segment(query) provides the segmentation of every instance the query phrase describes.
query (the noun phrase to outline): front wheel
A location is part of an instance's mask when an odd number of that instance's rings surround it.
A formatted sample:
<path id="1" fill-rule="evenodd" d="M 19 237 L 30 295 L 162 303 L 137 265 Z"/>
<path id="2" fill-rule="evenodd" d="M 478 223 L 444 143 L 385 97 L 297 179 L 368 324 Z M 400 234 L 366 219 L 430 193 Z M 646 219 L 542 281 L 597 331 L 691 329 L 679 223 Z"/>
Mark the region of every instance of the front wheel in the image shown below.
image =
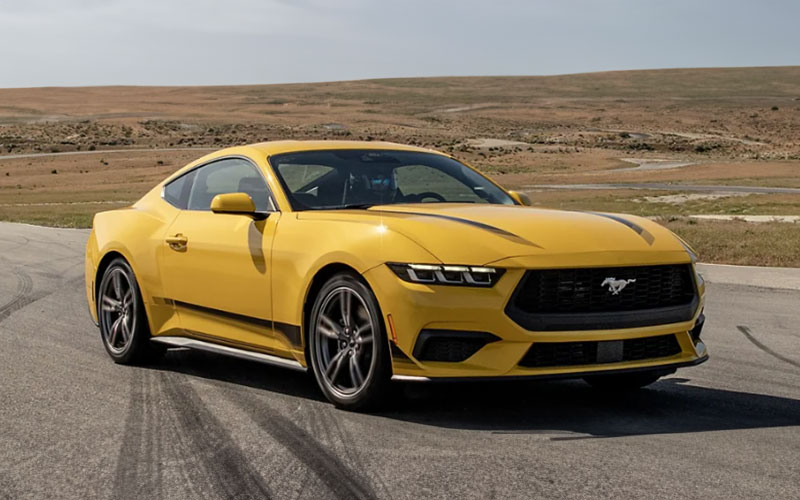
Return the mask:
<path id="1" fill-rule="evenodd" d="M 155 360 L 164 351 L 150 343 L 151 336 L 140 291 L 132 269 L 124 259 L 118 258 L 110 263 L 103 275 L 98 288 L 97 300 L 99 325 L 103 344 L 108 354 L 116 363 L 125 364 L 141 363 Z"/>
<path id="2" fill-rule="evenodd" d="M 341 273 L 334 276 L 324 284 L 314 302 L 309 323 L 309 345 L 312 369 L 319 386 L 327 398 L 338 407 L 350 410 L 364 410 L 376 407 L 385 395 L 391 372 L 385 333 L 377 301 L 373 293 L 356 274 Z"/>
<path id="3" fill-rule="evenodd" d="M 655 382 L 666 373 L 662 372 L 652 372 L 646 371 L 641 372 L 607 375 L 600 375 L 585 377 L 584 380 L 590 385 L 595 388 L 608 391 L 626 391 L 635 390 L 649 385 Z"/>

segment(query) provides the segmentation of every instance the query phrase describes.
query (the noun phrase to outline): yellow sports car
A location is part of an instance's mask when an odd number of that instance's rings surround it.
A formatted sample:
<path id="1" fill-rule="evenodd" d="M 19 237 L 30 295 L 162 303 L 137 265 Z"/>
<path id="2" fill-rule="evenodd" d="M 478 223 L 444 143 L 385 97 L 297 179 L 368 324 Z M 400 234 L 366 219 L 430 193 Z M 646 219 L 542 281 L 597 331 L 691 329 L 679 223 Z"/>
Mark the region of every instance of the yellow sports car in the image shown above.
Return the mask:
<path id="1" fill-rule="evenodd" d="M 170 347 L 197 348 L 302 370 L 311 369 L 325 396 L 341 408 L 362 409 L 379 402 L 391 380 L 431 382 L 440 380 L 578 377 L 600 387 L 641 387 L 680 367 L 699 364 L 708 358 L 701 336 L 705 287 L 688 244 L 648 219 L 614 214 L 534 209 L 525 195 L 507 190 L 451 156 L 422 148 L 379 142 L 279 141 L 225 149 L 192 162 L 161 183 L 131 207 L 96 214 L 86 253 L 86 293 L 107 353 L 119 364 L 152 360 Z"/>

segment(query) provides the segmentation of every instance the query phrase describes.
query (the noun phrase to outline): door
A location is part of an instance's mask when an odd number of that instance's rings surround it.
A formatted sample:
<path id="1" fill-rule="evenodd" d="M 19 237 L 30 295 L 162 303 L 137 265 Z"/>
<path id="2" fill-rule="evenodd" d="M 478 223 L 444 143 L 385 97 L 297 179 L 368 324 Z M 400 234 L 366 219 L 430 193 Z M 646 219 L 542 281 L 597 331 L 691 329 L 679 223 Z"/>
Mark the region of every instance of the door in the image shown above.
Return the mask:
<path id="1" fill-rule="evenodd" d="M 191 188 L 185 188 L 184 208 L 166 232 L 161 268 L 167 299 L 173 302 L 178 312 L 181 328 L 193 337 L 280 354 L 285 354 L 286 345 L 277 339 L 272 328 L 270 259 L 272 240 L 281 214 L 275 210 L 268 188 L 259 169 L 249 161 L 241 158 L 226 158 L 204 165 L 191 172 Z M 210 211 L 211 201 L 217 194 L 244 192 L 250 195 L 258 211 L 270 213 L 265 220 L 255 220 L 248 215 L 216 214 Z"/>

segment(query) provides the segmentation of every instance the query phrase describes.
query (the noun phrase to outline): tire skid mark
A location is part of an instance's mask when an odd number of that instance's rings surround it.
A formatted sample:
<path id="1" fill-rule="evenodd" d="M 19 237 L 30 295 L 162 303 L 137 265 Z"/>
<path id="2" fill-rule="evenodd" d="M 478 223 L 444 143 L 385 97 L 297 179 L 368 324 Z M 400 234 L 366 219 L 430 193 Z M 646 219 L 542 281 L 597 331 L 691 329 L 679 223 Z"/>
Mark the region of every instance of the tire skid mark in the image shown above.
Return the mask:
<path id="1" fill-rule="evenodd" d="M 154 393 L 152 376 L 147 372 L 132 369 L 129 401 L 122 442 L 118 457 L 111 498 L 115 499 L 136 498 L 158 498 L 162 496 L 162 481 L 159 455 L 160 441 L 151 433 L 159 424 L 155 415 Z"/>
<path id="2" fill-rule="evenodd" d="M 270 498 L 271 493 L 263 478 L 248 463 L 247 459 L 224 426 L 209 410 L 186 378 L 184 382 L 178 381 L 182 376 L 178 374 L 162 372 L 160 377 L 165 394 L 170 400 L 181 431 L 181 438 L 186 438 L 192 452 L 191 456 L 197 459 L 208 477 L 212 479 L 212 488 L 218 492 L 218 496 L 223 498 L 240 499 L 251 498 L 255 499 Z"/>
<path id="3" fill-rule="evenodd" d="M 352 462 L 358 464 L 361 470 L 369 470 L 364 465 L 364 461 L 360 447 L 351 445 L 353 440 L 350 434 L 342 424 L 342 420 L 336 417 L 335 411 L 331 406 L 322 407 L 322 418 L 325 426 L 329 424 L 335 431 L 348 454 L 351 458 Z M 379 498 L 393 499 L 392 491 L 383 480 L 379 470 L 377 470 L 370 477 L 378 482 L 381 490 Z"/>
<path id="4" fill-rule="evenodd" d="M 173 383 L 173 381 L 160 378 L 157 381 L 154 375 L 154 383 L 159 389 L 161 396 L 159 406 L 162 410 L 160 417 L 157 440 L 169 445 L 169 460 L 178 465 L 176 472 L 180 477 L 180 481 L 176 482 L 172 478 L 169 483 L 182 489 L 181 495 L 185 498 L 202 498 L 219 489 L 213 484 L 214 478 L 209 476 L 202 467 L 198 467 L 194 461 L 195 453 L 189 434 L 190 430 L 184 428 L 177 412 L 171 409 L 172 405 L 164 394 L 163 388 L 165 383 Z"/>
<path id="5" fill-rule="evenodd" d="M 0 307 L 0 324 L 12 314 L 54 293 L 65 286 L 70 286 L 82 281 L 83 276 L 77 276 L 65 280 L 49 290 L 45 291 L 33 292 L 33 281 L 29 274 L 19 268 L 15 267 L 11 271 L 17 278 L 18 284 L 16 292 L 10 301 Z"/>
<path id="6" fill-rule="evenodd" d="M 23 236 L 18 237 L 25 241 L 19 242 L 13 242 L 14 246 L 3 250 L 4 253 L 12 252 L 20 248 L 24 247 L 30 243 L 30 239 Z M 0 240 L 1 241 L 11 243 L 9 240 Z"/>
<path id="7" fill-rule="evenodd" d="M 253 396 L 242 391 L 221 391 L 229 401 L 246 412 L 257 425 L 290 452 L 301 462 L 314 472 L 321 481 L 338 499 L 370 499 L 377 498 L 370 485 L 348 467 L 333 453 L 317 441 L 314 437 L 280 413 Z"/>
<path id="8" fill-rule="evenodd" d="M 11 299 L 0 307 L 0 323 L 14 312 L 26 306 L 34 300 L 31 294 L 33 290 L 33 282 L 31 278 L 28 274 L 17 268 L 12 268 L 12 272 L 15 276 L 17 281 L 17 288 Z"/>
<path id="9" fill-rule="evenodd" d="M 0 324 L 14 313 L 57 292 L 64 287 L 73 285 L 83 281 L 83 276 L 78 276 L 66 280 L 62 282 L 57 286 L 49 290 L 32 293 L 33 289 L 33 281 L 28 273 L 18 270 L 12 271 L 18 276 L 22 285 L 18 287 L 13 299 L 0 307 Z"/>
<path id="10" fill-rule="evenodd" d="M 781 354 L 773 350 L 755 338 L 749 327 L 742 325 L 738 325 L 737 328 L 747 339 L 757 347 L 766 353 L 778 359 L 798 368 L 800 368 L 800 363 Z"/>

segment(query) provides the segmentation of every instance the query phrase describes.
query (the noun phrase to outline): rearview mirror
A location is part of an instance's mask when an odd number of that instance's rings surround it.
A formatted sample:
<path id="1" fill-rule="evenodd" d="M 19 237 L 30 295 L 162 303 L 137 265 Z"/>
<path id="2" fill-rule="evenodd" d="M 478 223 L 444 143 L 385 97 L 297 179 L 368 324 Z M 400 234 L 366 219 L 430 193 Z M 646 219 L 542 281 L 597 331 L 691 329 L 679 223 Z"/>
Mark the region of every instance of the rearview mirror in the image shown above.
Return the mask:
<path id="1" fill-rule="evenodd" d="M 210 208 L 213 213 L 222 214 L 246 215 L 256 219 L 265 219 L 269 213 L 256 211 L 255 204 L 250 196 L 245 193 L 227 193 L 214 196 L 212 200 Z"/>
<path id="2" fill-rule="evenodd" d="M 508 191 L 509 195 L 516 201 L 520 204 L 526 206 L 531 206 L 531 201 L 527 194 L 522 192 L 514 191 Z"/>

